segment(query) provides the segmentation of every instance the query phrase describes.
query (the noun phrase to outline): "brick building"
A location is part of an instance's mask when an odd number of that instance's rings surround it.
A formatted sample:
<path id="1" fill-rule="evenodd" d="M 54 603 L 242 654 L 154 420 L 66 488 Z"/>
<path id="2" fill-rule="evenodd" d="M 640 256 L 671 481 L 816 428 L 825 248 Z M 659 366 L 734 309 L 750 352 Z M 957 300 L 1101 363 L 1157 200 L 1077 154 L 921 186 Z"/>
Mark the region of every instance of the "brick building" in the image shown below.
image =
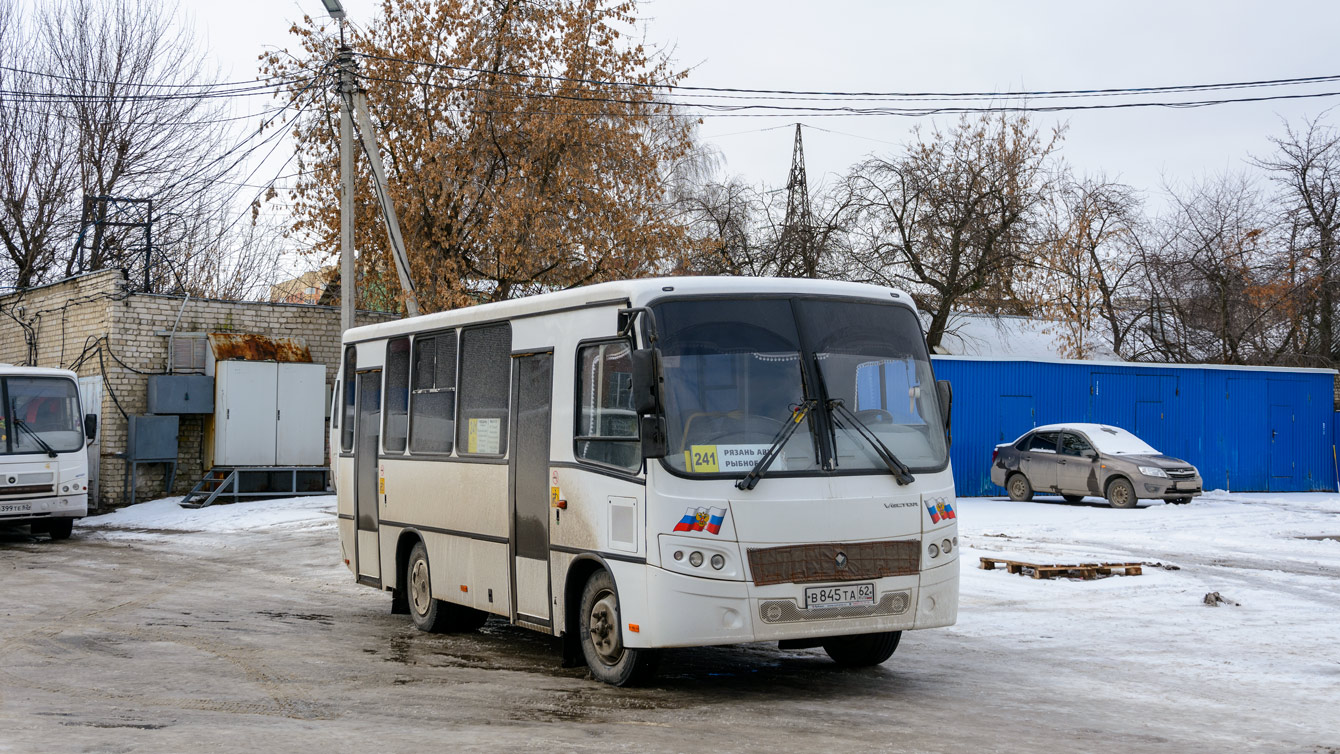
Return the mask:
<path id="1" fill-rule="evenodd" d="M 244 333 L 300 339 L 306 343 L 315 363 L 325 364 L 328 390 L 339 362 L 340 314 L 337 307 L 299 304 L 227 301 L 133 292 L 128 287 L 123 270 L 104 270 L 0 297 L 0 363 L 72 368 L 81 376 L 81 391 L 87 396 L 101 395 L 100 406 L 85 408 L 101 415 L 97 444 L 98 464 L 96 498 L 90 498 L 90 506 L 109 507 L 128 503 L 124 482 L 127 416 L 146 413 L 148 376 L 168 372 L 171 342 L 202 338 L 207 332 Z M 141 500 L 186 492 L 203 475 L 206 417 L 199 415 L 180 416 L 178 468 L 173 490 L 164 491 L 165 469 L 159 464 L 139 468 L 136 493 Z M 357 325 L 394 319 L 397 315 L 359 311 Z"/>

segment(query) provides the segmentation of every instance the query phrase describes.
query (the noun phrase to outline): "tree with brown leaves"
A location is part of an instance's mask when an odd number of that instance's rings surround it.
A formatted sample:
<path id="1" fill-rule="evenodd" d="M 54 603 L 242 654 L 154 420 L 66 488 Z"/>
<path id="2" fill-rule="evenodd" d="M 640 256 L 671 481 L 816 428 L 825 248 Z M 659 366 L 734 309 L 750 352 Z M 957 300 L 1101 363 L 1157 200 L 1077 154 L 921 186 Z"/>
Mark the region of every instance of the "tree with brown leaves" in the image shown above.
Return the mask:
<path id="1" fill-rule="evenodd" d="M 350 29 L 349 44 L 358 55 L 360 85 L 365 86 L 422 309 L 430 311 L 651 273 L 686 239 L 666 200 L 666 170 L 690 148 L 691 127 L 658 100 L 682 75 L 623 35 L 635 23 L 633 0 L 383 0 L 380 18 L 363 31 Z M 304 163 L 296 194 L 296 232 L 312 236 L 316 250 L 327 257 L 338 250 L 338 143 L 334 122 L 339 100 L 328 92 L 308 90 L 299 96 L 321 98 L 314 114 L 297 131 Z M 398 289 L 366 171 L 361 167 L 356 200 L 355 246 L 360 250 L 361 305 L 395 303 L 368 299 Z M 309 19 L 293 29 L 304 49 L 298 60 L 279 53 L 266 56 L 266 70 L 283 76 L 324 71 L 339 41 Z"/>

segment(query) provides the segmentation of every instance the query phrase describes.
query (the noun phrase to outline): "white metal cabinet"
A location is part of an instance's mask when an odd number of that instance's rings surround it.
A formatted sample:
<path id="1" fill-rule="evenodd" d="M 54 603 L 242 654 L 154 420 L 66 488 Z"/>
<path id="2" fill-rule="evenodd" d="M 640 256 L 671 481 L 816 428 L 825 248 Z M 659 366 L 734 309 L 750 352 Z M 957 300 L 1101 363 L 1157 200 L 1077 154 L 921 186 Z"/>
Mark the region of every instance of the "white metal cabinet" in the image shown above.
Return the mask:
<path id="1" fill-rule="evenodd" d="M 277 373 L 277 393 L 276 464 L 281 466 L 322 465 L 325 459 L 325 365 L 306 363 L 279 363 Z"/>
<path id="2" fill-rule="evenodd" d="M 216 366 L 216 389 L 214 447 L 214 464 L 222 466 L 275 466 L 277 434 L 277 362 L 239 361 L 219 361 Z"/>

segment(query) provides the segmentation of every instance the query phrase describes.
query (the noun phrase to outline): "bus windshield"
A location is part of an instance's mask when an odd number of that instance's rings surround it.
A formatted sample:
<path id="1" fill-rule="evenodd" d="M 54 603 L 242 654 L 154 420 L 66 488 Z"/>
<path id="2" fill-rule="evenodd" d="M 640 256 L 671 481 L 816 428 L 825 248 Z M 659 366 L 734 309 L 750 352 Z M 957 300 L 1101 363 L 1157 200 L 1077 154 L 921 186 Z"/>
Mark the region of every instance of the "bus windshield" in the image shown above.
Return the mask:
<path id="1" fill-rule="evenodd" d="M 932 373 L 916 315 L 906 306 L 833 299 L 781 298 L 670 300 L 653 306 L 662 356 L 669 453 L 664 462 L 679 473 L 741 476 L 751 469 L 806 399 L 840 400 L 912 471 L 940 469 L 946 464 L 947 450 Z M 817 473 L 825 467 L 822 443 L 816 442 L 821 412 L 811 412 L 772 464 L 768 475 Z M 846 423 L 833 423 L 832 466 L 835 471 L 884 471 L 886 466 L 869 442 Z"/>
<path id="2" fill-rule="evenodd" d="M 68 452 L 83 449 L 85 440 L 79 416 L 77 388 L 71 380 L 57 377 L 0 377 L 0 392 L 4 405 L 0 420 L 0 454 L 21 454 L 46 453 L 48 447 L 53 452 Z"/>

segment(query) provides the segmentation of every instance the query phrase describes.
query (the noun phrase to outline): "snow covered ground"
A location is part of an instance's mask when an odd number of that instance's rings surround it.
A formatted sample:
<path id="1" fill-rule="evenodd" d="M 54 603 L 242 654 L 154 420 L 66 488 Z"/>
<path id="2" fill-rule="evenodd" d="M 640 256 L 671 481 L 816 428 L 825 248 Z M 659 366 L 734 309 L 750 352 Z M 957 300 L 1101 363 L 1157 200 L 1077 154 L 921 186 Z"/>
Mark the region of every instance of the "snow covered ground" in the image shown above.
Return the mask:
<path id="1" fill-rule="evenodd" d="M 958 500 L 962 586 L 958 625 L 951 628 L 909 633 L 884 672 L 858 682 L 887 685 L 896 702 L 912 678 L 940 684 L 965 712 L 974 708 L 1011 719 L 1039 721 L 1054 741 L 1082 741 L 1091 734 L 1099 752 L 1114 742 L 1112 730 L 1131 735 L 1131 750 L 1228 750 L 1340 752 L 1340 540 L 1340 509 L 1340 494 L 1247 494 L 1212 492 L 1183 506 L 1144 502 L 1135 510 L 1112 509 L 1096 498 L 1075 505 L 1046 497 L 1025 504 L 992 497 Z M 142 504 L 80 522 L 76 536 L 117 540 L 152 539 L 174 548 L 297 534 L 335 537 L 334 497 L 308 497 L 184 510 L 172 499 Z M 1147 563 L 1143 575 L 1083 580 L 1042 580 L 977 567 L 980 555 L 1044 563 L 1131 561 Z M 1027 750 L 1034 742 L 1016 730 L 1003 750 Z M 747 662 L 783 662 L 787 652 L 743 655 Z M 1058 712 L 1061 706 L 1085 720 L 1078 729 Z M 1229 603 L 1211 608 L 1203 598 L 1216 591 Z"/>

